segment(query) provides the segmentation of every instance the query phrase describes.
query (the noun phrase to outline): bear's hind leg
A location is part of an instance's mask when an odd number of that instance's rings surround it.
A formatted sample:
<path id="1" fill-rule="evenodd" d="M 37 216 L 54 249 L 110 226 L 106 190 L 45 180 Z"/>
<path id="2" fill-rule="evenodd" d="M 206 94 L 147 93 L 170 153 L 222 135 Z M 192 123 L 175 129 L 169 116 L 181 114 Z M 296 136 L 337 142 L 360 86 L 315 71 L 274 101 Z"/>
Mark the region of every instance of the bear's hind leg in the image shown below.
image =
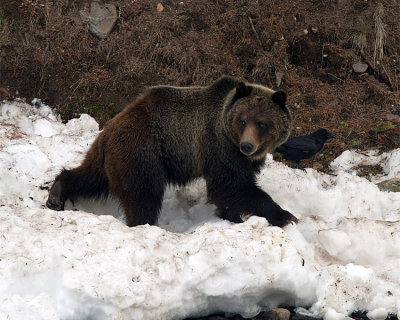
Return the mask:
<path id="1" fill-rule="evenodd" d="M 157 222 L 158 216 L 161 209 L 164 192 L 167 183 L 162 166 L 157 160 L 149 156 L 142 158 L 142 161 L 136 161 L 136 165 L 132 164 L 130 170 L 122 177 L 118 177 L 114 175 L 110 175 L 110 190 L 120 201 L 125 213 L 127 225 L 130 227 L 138 225 L 148 224 L 153 225 Z"/>
<path id="2" fill-rule="evenodd" d="M 50 190 L 48 199 L 46 203 L 47 207 L 53 210 L 60 211 L 64 210 L 65 201 L 69 199 L 73 200 L 77 197 L 88 197 L 104 195 L 108 192 L 108 180 L 100 174 L 91 170 L 86 167 L 81 166 L 71 170 L 64 169 L 56 178 Z"/>

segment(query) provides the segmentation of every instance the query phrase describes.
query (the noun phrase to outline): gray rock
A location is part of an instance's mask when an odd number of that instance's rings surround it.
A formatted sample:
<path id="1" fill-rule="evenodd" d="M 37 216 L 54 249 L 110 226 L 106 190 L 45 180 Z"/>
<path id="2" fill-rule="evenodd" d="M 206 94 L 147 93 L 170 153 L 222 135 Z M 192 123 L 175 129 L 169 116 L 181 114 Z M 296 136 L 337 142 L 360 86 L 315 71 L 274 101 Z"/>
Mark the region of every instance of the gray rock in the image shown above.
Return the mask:
<path id="1" fill-rule="evenodd" d="M 362 73 L 366 72 L 368 68 L 368 64 L 359 62 L 352 65 L 354 72 L 358 73 Z"/>
<path id="2" fill-rule="evenodd" d="M 400 116 L 393 114 L 386 114 L 385 117 L 386 120 L 389 121 L 393 123 L 400 124 Z"/>
<path id="3" fill-rule="evenodd" d="M 112 30 L 117 20 L 118 15 L 115 5 L 111 4 L 101 4 L 97 2 L 92 2 L 90 8 L 90 12 L 86 9 L 80 11 L 80 15 L 82 20 L 89 22 L 89 31 L 101 39 L 105 39 L 109 34 Z"/>
<path id="4" fill-rule="evenodd" d="M 292 318 L 291 320 L 319 320 L 313 317 L 308 316 L 295 313 Z M 321 318 L 320 320 L 322 320 Z"/>
<path id="5" fill-rule="evenodd" d="M 291 315 L 290 311 L 284 308 L 274 308 L 270 310 L 265 312 L 264 313 L 261 319 L 266 320 L 289 320 Z"/>

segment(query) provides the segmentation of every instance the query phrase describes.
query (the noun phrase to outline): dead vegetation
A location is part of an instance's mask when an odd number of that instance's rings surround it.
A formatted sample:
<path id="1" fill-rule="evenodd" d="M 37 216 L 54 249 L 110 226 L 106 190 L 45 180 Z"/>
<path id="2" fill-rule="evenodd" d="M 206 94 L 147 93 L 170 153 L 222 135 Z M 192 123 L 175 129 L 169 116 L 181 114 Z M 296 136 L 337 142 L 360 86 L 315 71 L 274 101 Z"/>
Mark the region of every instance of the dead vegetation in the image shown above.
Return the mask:
<path id="1" fill-rule="evenodd" d="M 260 0 L 256 1 L 232 0 L 202 1 L 161 1 L 163 10 L 157 9 L 158 2 L 123 0 L 117 2 L 119 18 L 113 31 L 106 40 L 99 39 L 88 32 L 87 23 L 80 18 L 79 11 L 91 3 L 86 0 L 9 0 L 0 2 L 0 85 L 13 95 L 30 99 L 38 97 L 56 108 L 65 120 L 84 112 L 90 114 L 103 124 L 148 86 L 158 84 L 185 85 L 207 85 L 224 73 L 288 91 L 289 103 L 295 114 L 295 123 L 292 135 L 303 135 L 322 127 L 336 133 L 337 138 L 326 144 L 323 155 L 313 159 L 325 164 L 348 148 L 389 150 L 400 146 L 399 123 L 387 120 L 389 115 L 400 116 L 399 75 L 400 71 L 399 54 L 400 49 L 399 6 L 395 1 L 339 0 L 335 1 L 288 1 Z M 359 61 L 368 65 L 366 72 L 356 74 L 351 67 Z"/>

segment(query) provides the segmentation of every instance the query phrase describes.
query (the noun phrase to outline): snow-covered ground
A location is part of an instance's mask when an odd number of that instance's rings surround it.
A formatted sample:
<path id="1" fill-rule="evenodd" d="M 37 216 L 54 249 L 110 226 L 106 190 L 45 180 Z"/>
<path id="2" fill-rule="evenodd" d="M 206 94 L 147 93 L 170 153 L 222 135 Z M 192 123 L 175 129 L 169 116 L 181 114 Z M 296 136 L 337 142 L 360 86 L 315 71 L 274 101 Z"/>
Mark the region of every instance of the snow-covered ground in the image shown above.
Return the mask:
<path id="1" fill-rule="evenodd" d="M 348 314 L 357 310 L 369 311 L 370 319 L 384 319 L 388 313 L 400 314 L 400 193 L 381 192 L 374 183 L 393 177 L 400 177 L 400 149 L 379 155 L 372 151 L 367 154 L 346 151 L 331 164 L 336 175 L 326 175 L 307 168 L 306 172 L 290 168 L 269 158 L 258 183 L 285 209 L 299 217 L 299 223 L 282 229 L 269 226 L 265 219 L 253 217 L 244 223 L 235 225 L 215 217 L 213 206 L 206 203 L 204 180 L 200 180 L 181 190 L 169 189 L 166 194 L 158 227 L 148 225 L 129 228 L 121 222 L 121 213 L 115 200 L 103 201 L 82 201 L 74 205 L 81 210 L 52 211 L 44 207 L 49 191 L 43 189 L 64 166 L 70 168 L 78 165 L 98 132 L 98 125 L 91 117 L 84 115 L 65 124 L 58 120 L 50 108 L 37 101 L 34 106 L 21 102 L 0 104 L 0 319 L 158 319 L 175 319 L 216 312 L 231 312 L 250 317 L 264 309 L 284 303 L 297 306 L 299 312 L 329 319 L 345 319 Z M 385 175 L 369 180 L 356 176 L 355 165 L 382 163 Z"/>

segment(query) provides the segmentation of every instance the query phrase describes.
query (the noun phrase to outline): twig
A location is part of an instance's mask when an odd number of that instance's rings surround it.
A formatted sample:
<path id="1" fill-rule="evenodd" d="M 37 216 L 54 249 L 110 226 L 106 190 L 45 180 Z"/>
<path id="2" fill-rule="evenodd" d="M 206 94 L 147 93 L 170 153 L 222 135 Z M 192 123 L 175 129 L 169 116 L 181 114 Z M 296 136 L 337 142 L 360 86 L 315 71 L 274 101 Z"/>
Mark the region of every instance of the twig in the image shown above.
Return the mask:
<path id="1" fill-rule="evenodd" d="M 262 49 L 263 49 L 263 46 L 261 41 L 256 30 L 252 21 L 251 17 L 248 16 L 249 21 L 252 29 Z"/>
<path id="2" fill-rule="evenodd" d="M 376 112 L 369 113 L 365 115 L 362 116 L 365 117 L 379 113 L 385 112 L 387 110 L 380 110 L 378 111 L 374 111 Z"/>
<path id="3" fill-rule="evenodd" d="M 380 82 L 384 83 L 389 86 L 393 91 L 394 87 L 388 74 L 385 67 L 384 68 L 383 62 L 381 65 L 383 69 L 384 73 L 380 72 L 373 66 L 371 62 L 369 62 L 363 53 L 361 53 L 361 57 L 369 67 L 372 71 L 373 76 Z"/>
<path id="4" fill-rule="evenodd" d="M 374 74 L 375 72 L 375 67 L 370 63 L 362 52 L 360 53 L 361 57 L 373 72 Z"/>
<path id="5" fill-rule="evenodd" d="M 393 88 L 394 90 L 394 85 L 393 87 L 391 80 L 387 71 L 385 67 L 384 66 L 383 62 L 381 65 L 383 69 L 387 79 L 388 83 L 388 84 L 392 90 Z"/>
<path id="6" fill-rule="evenodd" d="M 342 82 L 344 82 L 344 80 L 330 73 L 326 73 L 329 75 L 337 79 Z"/>
<path id="7" fill-rule="evenodd" d="M 344 141 L 346 141 L 353 131 L 353 129 L 351 129 L 348 134 L 345 138 Z"/>

